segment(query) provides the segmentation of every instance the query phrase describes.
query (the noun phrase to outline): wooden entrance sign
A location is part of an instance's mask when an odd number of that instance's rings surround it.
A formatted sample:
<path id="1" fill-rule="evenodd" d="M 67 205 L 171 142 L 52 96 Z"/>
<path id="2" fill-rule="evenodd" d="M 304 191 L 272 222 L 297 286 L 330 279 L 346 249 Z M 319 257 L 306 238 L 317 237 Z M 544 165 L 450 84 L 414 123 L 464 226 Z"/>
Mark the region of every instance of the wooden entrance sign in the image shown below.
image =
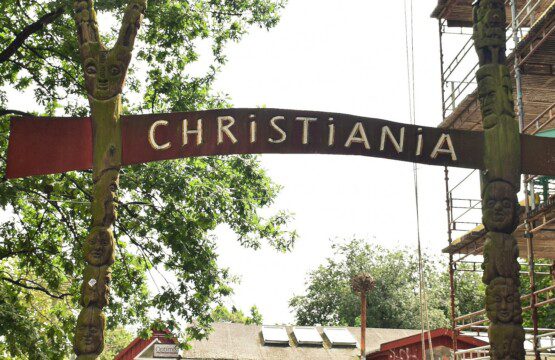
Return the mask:
<path id="1" fill-rule="evenodd" d="M 360 155 L 427 164 L 483 169 L 484 140 L 482 132 L 451 130 L 405 124 L 383 120 L 336 113 L 275 109 L 223 109 L 194 112 L 146 115 L 122 116 L 122 165 L 198 156 L 271 153 Z M 92 127 L 90 118 L 13 117 L 11 121 L 10 141 L 8 151 L 7 178 L 13 178 L 58 173 L 75 170 L 92 169 Z M 523 172 L 542 175 L 555 175 L 555 139 L 543 138 L 521 135 L 522 159 Z"/>

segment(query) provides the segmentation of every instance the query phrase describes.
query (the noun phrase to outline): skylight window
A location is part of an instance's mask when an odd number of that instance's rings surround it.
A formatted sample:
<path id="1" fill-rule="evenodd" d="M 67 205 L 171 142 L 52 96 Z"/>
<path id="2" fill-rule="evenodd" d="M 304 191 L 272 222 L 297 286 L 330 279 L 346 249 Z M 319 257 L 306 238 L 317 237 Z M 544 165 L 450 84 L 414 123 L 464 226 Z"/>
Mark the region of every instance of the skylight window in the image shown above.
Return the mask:
<path id="1" fill-rule="evenodd" d="M 323 332 L 326 336 L 330 342 L 332 346 L 350 346 L 357 347 L 357 342 L 353 335 L 345 328 L 324 328 Z"/>
<path id="2" fill-rule="evenodd" d="M 298 344 L 301 345 L 322 345 L 323 340 L 319 333 L 315 327 L 296 327 L 293 329 L 293 333 Z"/>
<path id="3" fill-rule="evenodd" d="M 289 345 L 289 337 L 286 330 L 285 326 L 262 326 L 262 333 L 264 344 L 283 345 Z"/>

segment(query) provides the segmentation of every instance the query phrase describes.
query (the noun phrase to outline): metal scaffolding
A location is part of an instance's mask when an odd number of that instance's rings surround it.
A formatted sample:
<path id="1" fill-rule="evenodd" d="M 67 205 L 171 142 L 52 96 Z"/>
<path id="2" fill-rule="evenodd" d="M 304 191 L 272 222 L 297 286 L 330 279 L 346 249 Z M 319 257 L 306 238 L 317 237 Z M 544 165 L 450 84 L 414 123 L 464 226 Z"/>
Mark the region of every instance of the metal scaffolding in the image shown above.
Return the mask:
<path id="1" fill-rule="evenodd" d="M 543 136 L 546 131 L 553 130 L 555 135 L 555 9 L 555 0 L 506 0 L 508 57 L 513 79 L 516 111 L 522 133 Z M 525 174 L 523 178 L 523 198 L 521 206 L 520 224 L 513 235 L 517 238 L 520 254 L 521 274 L 527 274 L 529 281 L 528 292 L 521 297 L 523 313 L 528 312 L 533 325 L 526 329 L 526 342 L 527 358 L 534 359 L 555 358 L 555 329 L 541 328 L 541 309 L 555 306 L 555 178 Z M 472 0 L 439 0 L 432 16 L 438 19 L 439 27 L 443 121 L 438 127 L 480 131 L 483 126 L 477 94 L 475 73 L 478 65 L 477 56 L 473 50 L 472 29 Z M 477 170 L 461 176 L 461 180 L 451 187 L 449 169 L 445 167 L 445 177 L 448 247 L 443 250 L 449 255 L 449 269 L 451 294 L 451 323 L 455 334 L 453 341 L 456 359 L 488 359 L 489 346 L 460 351 L 456 350 L 456 334 L 466 333 L 487 337 L 488 320 L 484 309 L 468 314 L 456 314 L 456 271 L 480 271 L 486 231 L 481 224 L 481 203 L 479 194 L 469 197 L 463 188 L 470 186 L 477 188 L 478 178 Z M 551 277 L 551 285 L 538 290 L 537 285 L 539 277 Z"/>

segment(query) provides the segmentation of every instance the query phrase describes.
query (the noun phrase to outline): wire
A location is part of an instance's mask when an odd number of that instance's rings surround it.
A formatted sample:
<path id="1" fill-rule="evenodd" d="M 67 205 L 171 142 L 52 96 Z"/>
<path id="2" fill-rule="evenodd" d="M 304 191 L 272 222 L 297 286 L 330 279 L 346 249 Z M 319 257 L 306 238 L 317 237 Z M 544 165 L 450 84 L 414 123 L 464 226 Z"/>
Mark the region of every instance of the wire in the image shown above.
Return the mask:
<path id="1" fill-rule="evenodd" d="M 415 199 L 416 219 L 419 277 L 420 316 L 421 324 L 421 333 L 422 359 L 425 355 L 425 322 L 427 326 L 429 348 L 432 360 L 434 358 L 427 304 L 427 294 L 426 290 L 421 246 L 420 225 L 419 200 L 418 187 L 418 169 L 416 163 L 413 163 L 413 176 Z M 404 0 L 405 47 L 407 72 L 407 78 L 409 105 L 409 113 L 411 124 L 415 126 L 416 120 L 415 83 L 414 39 L 414 30 L 413 1 L 410 0 L 410 33 L 409 26 L 407 6 L 407 0 Z M 409 32 L 410 34 L 410 52 L 409 49 Z"/>

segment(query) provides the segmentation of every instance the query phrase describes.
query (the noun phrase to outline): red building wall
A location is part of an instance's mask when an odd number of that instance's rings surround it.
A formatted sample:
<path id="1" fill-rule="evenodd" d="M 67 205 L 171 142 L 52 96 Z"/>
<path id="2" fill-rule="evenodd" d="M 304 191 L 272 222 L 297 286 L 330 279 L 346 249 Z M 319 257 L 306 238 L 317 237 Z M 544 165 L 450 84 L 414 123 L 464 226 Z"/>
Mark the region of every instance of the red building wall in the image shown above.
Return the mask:
<path id="1" fill-rule="evenodd" d="M 367 355 L 367 360 L 416 360 L 427 359 L 422 354 L 421 335 L 413 336 L 382 344 L 380 351 L 372 353 Z M 443 353 L 446 359 L 450 359 L 448 351 L 451 351 L 453 347 L 452 332 L 446 329 L 438 329 L 431 332 L 432 346 L 434 350 L 434 354 L 436 358 Z M 467 336 L 457 336 L 457 349 L 462 350 L 487 345 L 486 342 Z M 426 333 L 425 340 L 425 351 L 428 352 L 429 346 L 428 337 Z"/>
<path id="2" fill-rule="evenodd" d="M 170 331 L 153 331 L 153 335 L 151 338 L 144 340 L 146 339 L 137 338 L 132 342 L 115 357 L 114 360 L 133 360 L 154 341 L 158 338 L 158 343 L 167 344 L 175 344 L 177 340 L 167 337 Z"/>

